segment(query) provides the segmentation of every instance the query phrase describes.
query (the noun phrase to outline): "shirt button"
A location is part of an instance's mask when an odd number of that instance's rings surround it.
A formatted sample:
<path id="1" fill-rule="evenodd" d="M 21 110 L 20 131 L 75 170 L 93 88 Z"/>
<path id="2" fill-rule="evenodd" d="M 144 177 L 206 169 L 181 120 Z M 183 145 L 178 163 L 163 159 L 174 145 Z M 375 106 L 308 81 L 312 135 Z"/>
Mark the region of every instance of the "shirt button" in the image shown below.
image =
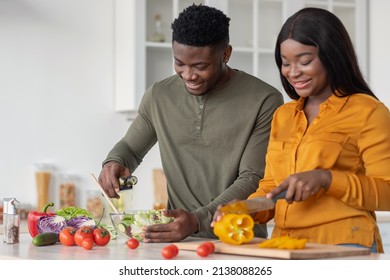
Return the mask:
<path id="1" fill-rule="evenodd" d="M 199 108 L 202 109 L 204 109 L 202 108 L 204 107 L 202 103 Z"/>
<path id="2" fill-rule="evenodd" d="M 196 116 L 199 118 L 197 119 L 201 119 L 201 115 Z"/>
<path id="3" fill-rule="evenodd" d="M 359 227 L 357 226 L 353 226 L 352 229 L 352 231 L 358 231 L 359 229 Z"/>
<path id="4" fill-rule="evenodd" d="M 200 126 L 197 126 L 196 129 L 199 130 L 200 130 Z"/>

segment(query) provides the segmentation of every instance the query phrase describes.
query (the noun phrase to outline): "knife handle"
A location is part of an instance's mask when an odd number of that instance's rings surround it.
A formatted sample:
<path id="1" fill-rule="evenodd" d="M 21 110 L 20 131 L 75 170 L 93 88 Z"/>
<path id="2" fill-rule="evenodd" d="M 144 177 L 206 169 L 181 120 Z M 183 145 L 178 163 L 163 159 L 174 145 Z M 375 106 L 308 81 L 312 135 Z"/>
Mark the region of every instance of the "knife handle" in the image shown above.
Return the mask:
<path id="1" fill-rule="evenodd" d="M 285 190 L 275 196 L 272 197 L 273 202 L 276 203 L 276 201 L 280 199 L 284 199 L 286 195 L 287 191 L 288 190 Z"/>

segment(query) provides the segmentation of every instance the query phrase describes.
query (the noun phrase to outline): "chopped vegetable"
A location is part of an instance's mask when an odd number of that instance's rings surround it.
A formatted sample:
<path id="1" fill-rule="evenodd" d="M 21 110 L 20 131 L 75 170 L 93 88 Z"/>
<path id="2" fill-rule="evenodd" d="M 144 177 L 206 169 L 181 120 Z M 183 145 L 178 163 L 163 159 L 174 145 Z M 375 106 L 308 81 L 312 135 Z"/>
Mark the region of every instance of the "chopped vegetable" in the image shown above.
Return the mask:
<path id="1" fill-rule="evenodd" d="M 74 227 L 77 229 L 83 226 L 95 226 L 96 224 L 95 220 L 94 220 L 91 218 L 83 216 L 80 216 L 72 218 L 67 221 L 68 226 Z"/>
<path id="2" fill-rule="evenodd" d="M 142 240 L 141 234 L 142 232 L 142 227 L 157 224 L 165 224 L 173 221 L 173 218 L 162 215 L 162 211 L 156 210 L 147 210 L 141 211 L 135 214 L 126 214 L 122 220 L 120 227 L 125 229 L 124 233 L 127 235 L 132 237 L 138 240 Z M 131 235 L 126 234 L 130 231 Z M 120 230 L 119 228 L 118 226 L 118 230 Z"/>
<path id="3" fill-rule="evenodd" d="M 57 215 L 52 215 L 54 216 L 44 216 L 38 219 L 38 220 L 37 224 L 39 233 L 54 233 L 59 234 L 63 228 L 65 228 L 67 225 L 66 219 L 62 217 Z"/>
<path id="4" fill-rule="evenodd" d="M 266 240 L 259 244 L 258 247 L 263 248 L 288 249 L 302 249 L 306 246 L 307 240 L 308 239 L 298 239 L 292 238 L 288 236 L 283 236 L 281 237 L 277 237 Z"/>
<path id="5" fill-rule="evenodd" d="M 254 222 L 251 216 L 247 214 L 236 214 L 230 213 L 222 216 L 221 220 L 217 221 L 214 226 L 214 234 L 219 237 L 219 240 L 225 243 L 236 245 L 240 245 L 241 244 L 246 243 L 252 240 L 254 236 L 253 228 L 254 226 Z"/>
<path id="6" fill-rule="evenodd" d="M 224 214 L 231 213 L 241 214 L 245 214 L 248 212 L 248 208 L 246 204 L 244 202 L 240 201 L 236 202 L 227 204 L 222 207 L 220 211 Z"/>

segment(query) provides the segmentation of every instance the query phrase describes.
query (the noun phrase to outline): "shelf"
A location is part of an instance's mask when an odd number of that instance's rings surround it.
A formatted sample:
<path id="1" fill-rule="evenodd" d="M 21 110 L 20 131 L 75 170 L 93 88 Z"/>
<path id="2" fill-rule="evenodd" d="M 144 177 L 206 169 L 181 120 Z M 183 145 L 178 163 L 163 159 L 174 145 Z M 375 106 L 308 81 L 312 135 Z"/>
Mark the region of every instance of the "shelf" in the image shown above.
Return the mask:
<path id="1" fill-rule="evenodd" d="M 115 41 L 115 110 L 119 112 L 134 112 L 137 108 L 144 92 L 153 83 L 174 74 L 171 44 L 171 33 L 170 24 L 184 8 L 190 5 L 201 3 L 215 7 L 223 11 L 231 18 L 230 25 L 230 42 L 233 48 L 233 52 L 228 65 L 258 77 L 271 84 L 283 92 L 278 71 L 275 64 L 274 51 L 277 35 L 286 19 L 299 9 L 310 6 L 325 8 L 333 12 L 342 20 L 348 31 L 354 44 L 364 76 L 368 76 L 367 23 L 367 0 L 316 0 L 312 1 L 300 0 L 206 0 L 202 1 L 180 0 L 140 0 L 134 1 L 116 0 L 115 17 L 116 36 Z M 155 20 L 157 13 L 161 19 L 159 26 L 160 31 L 164 34 L 165 42 L 154 42 L 150 40 L 151 36 L 156 29 Z M 284 100 L 288 100 L 287 94 Z"/>

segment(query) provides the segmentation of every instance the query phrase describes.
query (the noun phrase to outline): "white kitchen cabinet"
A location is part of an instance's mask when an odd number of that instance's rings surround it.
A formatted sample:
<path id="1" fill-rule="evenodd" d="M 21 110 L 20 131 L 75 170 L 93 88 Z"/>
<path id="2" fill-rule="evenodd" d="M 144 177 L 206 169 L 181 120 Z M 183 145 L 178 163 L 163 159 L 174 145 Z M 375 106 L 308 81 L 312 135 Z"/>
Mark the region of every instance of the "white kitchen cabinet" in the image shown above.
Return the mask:
<path id="1" fill-rule="evenodd" d="M 194 3 L 213 6 L 224 11 L 231 18 L 230 27 L 230 34 L 233 53 L 229 62 L 229 66 L 245 71 L 262 79 L 283 91 L 274 58 L 274 46 L 277 35 L 282 25 L 288 17 L 301 8 L 310 6 L 328 9 L 341 18 L 350 33 L 356 48 L 363 72 L 367 76 L 367 0 L 319 0 L 315 1 L 299 0 L 206 0 L 202 1 L 184 0 L 140 0 L 134 1 L 116 0 L 115 9 L 115 110 L 121 112 L 135 112 L 146 88 L 156 81 L 174 74 L 171 46 L 171 33 L 170 24 L 184 8 Z M 164 41 L 153 41 L 153 35 L 157 29 L 164 35 Z M 156 18 L 161 20 L 156 23 Z"/>

